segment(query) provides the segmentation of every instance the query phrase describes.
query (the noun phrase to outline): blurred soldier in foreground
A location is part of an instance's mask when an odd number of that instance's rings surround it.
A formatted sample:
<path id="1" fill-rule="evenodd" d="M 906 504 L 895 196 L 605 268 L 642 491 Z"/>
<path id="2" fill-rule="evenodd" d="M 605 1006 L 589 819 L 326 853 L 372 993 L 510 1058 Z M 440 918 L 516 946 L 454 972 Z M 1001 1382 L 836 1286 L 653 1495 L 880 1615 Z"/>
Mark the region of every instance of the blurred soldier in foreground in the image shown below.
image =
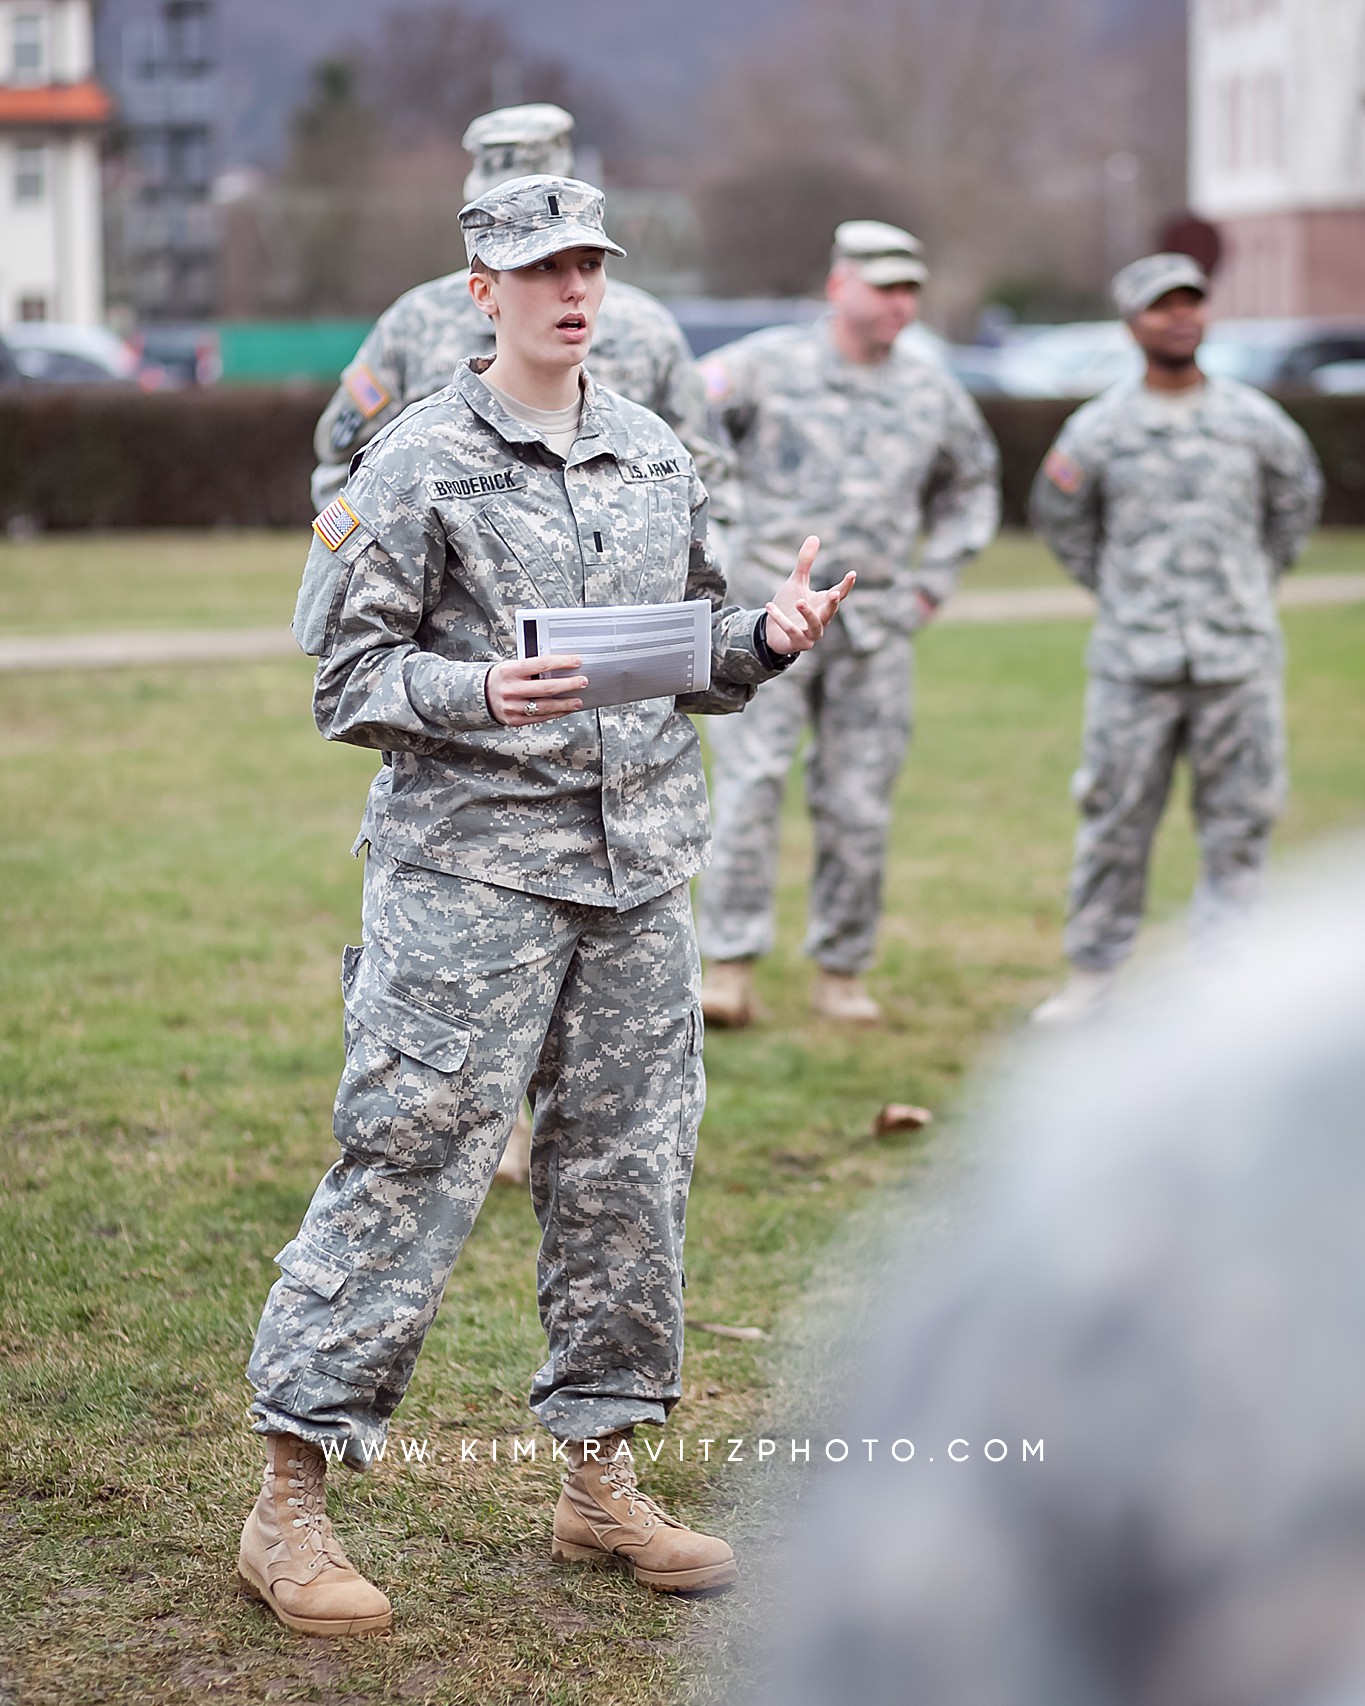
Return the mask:
<path id="1" fill-rule="evenodd" d="M 472 302 L 464 270 L 409 290 L 380 317 L 352 361 L 316 428 L 312 501 L 319 512 L 339 493 L 352 456 L 408 405 L 446 387 L 461 360 L 495 353 L 492 323 Z M 641 289 L 609 279 L 591 361 L 593 379 L 660 415 L 681 436 L 709 487 L 723 484 L 724 463 L 706 437 L 702 387 L 681 328 L 667 309 Z M 554 105 L 538 104 L 496 110 L 471 122 L 461 141 L 475 162 L 464 186 L 468 200 L 511 178 L 536 173 L 564 174 L 573 171 L 572 115 Z"/>
<path id="2" fill-rule="evenodd" d="M 990 1128 L 1007 1150 L 988 1165 L 986 1205 L 957 1236 L 957 1256 L 916 1282 L 924 1304 L 885 1326 L 862 1398 L 846 1401 L 832 1431 L 853 1443 L 849 1461 L 829 1470 L 797 1548 L 800 1582 L 776 1590 L 785 1604 L 772 1706 L 1348 1706 L 1365 1698 L 1336 1684 L 1365 1673 L 1365 1240 L 1365 845 L 1295 902 L 1267 910 L 1230 954 L 1187 963 L 1131 1007 L 1054 1041 L 996 1094 Z M 913 1440 L 913 1460 L 894 1462 L 892 1446 Z M 859 1440 L 878 1441 L 870 1465 Z"/>
<path id="3" fill-rule="evenodd" d="M 1144 907 L 1148 858 L 1179 752 L 1188 755 L 1202 864 L 1190 925 L 1202 935 L 1243 912 L 1254 898 L 1285 787 L 1281 644 L 1274 598 L 1275 582 L 1303 549 L 1318 512 L 1323 481 L 1301 429 L 1266 395 L 1234 380 L 1203 376 L 1195 358 L 1205 329 L 1207 280 L 1192 258 L 1162 253 L 1132 263 L 1113 280 L 1114 299 L 1147 361 L 1144 379 L 1119 384 L 1072 415 L 1035 478 L 1031 520 L 1070 574 L 1098 595 L 1099 609 L 1090 647 L 1082 761 L 1072 786 L 1082 819 L 1075 847 L 1064 946 L 1073 970 L 1068 984 L 1033 1013 L 1039 1023 L 1080 1019 L 1105 998 L 1115 972 L 1131 951 Z"/>
<path id="4" fill-rule="evenodd" d="M 999 513 L 996 449 L 975 405 L 955 379 L 907 353 L 896 337 L 914 319 L 927 271 L 918 241 L 895 226 L 854 220 L 838 227 L 828 284 L 829 312 L 817 323 L 764 330 L 712 354 L 702 364 L 710 400 L 736 451 L 742 508 L 733 583 L 745 600 L 769 598 L 809 517 L 818 516 L 827 548 L 820 565 L 829 585 L 850 567 L 858 570 L 860 599 L 843 613 L 819 659 L 805 660 L 761 695 L 740 726 L 712 731 L 716 853 L 701 892 L 701 950 L 711 960 L 702 996 L 706 1016 L 719 1024 L 744 1025 L 753 1017 L 752 964 L 774 944 L 773 894 L 783 790 L 802 732 L 811 729 L 805 779 L 817 844 L 806 951 L 817 963 L 812 1005 L 826 1019 L 875 1023 L 881 1011 L 860 980 L 874 957 L 893 786 L 905 754 L 911 723 L 912 635 L 932 618 L 965 565 L 994 535 Z"/>
<path id="5" fill-rule="evenodd" d="M 700 1591 L 734 1581 L 736 1560 L 724 1540 L 690 1531 L 637 1489 L 629 1440 L 636 1422 L 663 1423 L 681 1393 L 684 1215 L 704 1097 L 698 960 L 687 886 L 708 852 L 706 786 L 690 711 L 734 711 L 822 634 L 852 582 L 812 592 L 813 537 L 765 610 L 724 605 L 725 581 L 706 548 L 706 494 L 682 443 L 656 415 L 584 378 L 609 254 L 601 192 L 577 180 L 538 174 L 498 186 L 462 209 L 473 295 L 496 324 L 496 359 L 463 363 L 447 388 L 407 411 L 367 448 L 342 494 L 317 518 L 294 629 L 318 661 L 313 713 L 326 736 L 383 752 L 357 842 L 366 846 L 362 947 L 345 953 L 346 1060 L 333 1119 L 342 1154 L 320 1183 L 265 1306 L 252 1354 L 253 1425 L 267 1443 L 267 1471 L 238 1553 L 241 1578 L 290 1629 L 321 1635 L 377 1633 L 391 1626 L 388 1598 L 349 1565 L 326 1516 L 324 1474 L 329 1451 L 362 1468 L 384 1440 L 455 1262 L 482 1204 L 528 1080 L 536 1107 L 531 1192 L 542 1231 L 537 1292 L 549 1350 L 529 1400 L 540 1422 L 565 1448 L 569 1471 L 553 1517 L 554 1559 L 617 1563 L 660 1592 Z M 523 604 L 654 605 L 690 598 L 711 607 L 710 688 L 684 699 L 658 696 L 584 712 L 577 656 L 516 657 L 515 610 Z"/>

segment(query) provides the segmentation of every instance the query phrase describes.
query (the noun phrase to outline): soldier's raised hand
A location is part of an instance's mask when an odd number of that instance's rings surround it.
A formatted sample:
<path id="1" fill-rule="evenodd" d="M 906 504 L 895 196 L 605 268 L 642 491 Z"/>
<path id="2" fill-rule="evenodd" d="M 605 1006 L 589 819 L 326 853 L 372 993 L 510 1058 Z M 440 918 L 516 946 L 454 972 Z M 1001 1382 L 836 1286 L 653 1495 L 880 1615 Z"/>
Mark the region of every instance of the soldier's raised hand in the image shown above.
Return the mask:
<path id="1" fill-rule="evenodd" d="M 855 572 L 849 571 L 837 586 L 827 590 L 813 591 L 811 587 L 811 569 L 820 548 L 818 536 L 806 537 L 799 553 L 796 568 L 772 601 L 765 606 L 767 619 L 766 640 L 770 651 L 780 656 L 811 649 L 821 637 L 855 582 Z"/>

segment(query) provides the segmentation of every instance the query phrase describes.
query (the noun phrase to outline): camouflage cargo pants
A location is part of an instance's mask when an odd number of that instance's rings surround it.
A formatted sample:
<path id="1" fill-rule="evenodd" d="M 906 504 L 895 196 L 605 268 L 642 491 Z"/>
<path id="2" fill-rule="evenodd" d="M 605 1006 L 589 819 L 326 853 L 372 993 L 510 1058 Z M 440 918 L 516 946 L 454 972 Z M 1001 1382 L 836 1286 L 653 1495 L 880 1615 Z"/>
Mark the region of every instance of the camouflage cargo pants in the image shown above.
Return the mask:
<path id="1" fill-rule="evenodd" d="M 804 654 L 784 675 L 764 684 L 742 715 L 714 719 L 707 725 L 713 760 L 714 857 L 701 886 L 699 930 L 703 954 L 720 960 L 754 957 L 770 951 L 776 935 L 773 904 L 782 796 L 803 729 L 812 729 L 805 764 L 806 795 L 814 826 L 815 858 L 805 952 L 831 972 L 860 973 L 872 963 L 880 912 L 892 793 L 910 736 L 913 653 L 909 638 L 896 635 L 870 654 L 854 652 L 841 623 L 834 623 L 816 650 Z"/>
<path id="2" fill-rule="evenodd" d="M 1193 815 L 1200 845 L 1201 867 L 1191 913 L 1191 933 L 1205 936 L 1243 914 L 1256 898 L 1272 826 L 1282 806 L 1285 787 L 1285 751 L 1282 684 L 1278 676 L 1259 675 L 1240 682 L 1151 684 L 1094 677 L 1087 688 L 1082 760 L 1071 787 L 1081 815 L 1071 875 L 1064 948 L 1075 965 L 1098 970 L 1114 968 L 1129 955 L 1143 914 L 1150 849 L 1168 796 L 1177 757 L 1184 752 L 1191 768 Z"/>
<path id="3" fill-rule="evenodd" d="M 544 1426 L 560 1438 L 594 1437 L 634 1421 L 662 1421 L 679 1395 L 682 1346 L 681 1269 L 686 1201 L 704 1096 L 696 946 L 685 886 L 627 912 L 560 902 L 386 861 L 371 853 L 365 879 L 363 948 L 345 952 L 346 1062 L 335 1105 L 335 1133 L 343 1152 L 315 1192 L 297 1237 L 277 1257 L 281 1272 L 263 1311 L 249 1368 L 255 1430 L 345 1443 L 347 1461 L 359 1464 L 380 1440 L 405 1390 L 451 1271 L 485 1196 L 528 1080 L 534 1105 L 532 1197 L 542 1230 L 537 1291 L 550 1354 L 534 1379 L 530 1403 Z"/>

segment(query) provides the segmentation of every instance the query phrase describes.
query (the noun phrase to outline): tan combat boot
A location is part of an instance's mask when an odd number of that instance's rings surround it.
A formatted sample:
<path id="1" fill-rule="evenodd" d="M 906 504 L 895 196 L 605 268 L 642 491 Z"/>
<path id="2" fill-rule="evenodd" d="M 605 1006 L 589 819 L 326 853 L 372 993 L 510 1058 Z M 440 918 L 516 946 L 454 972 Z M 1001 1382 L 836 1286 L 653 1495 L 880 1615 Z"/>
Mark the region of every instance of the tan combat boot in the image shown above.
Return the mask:
<path id="1" fill-rule="evenodd" d="M 743 1028 L 749 1026 L 758 1014 L 753 988 L 752 959 L 710 961 L 701 985 L 701 1008 L 706 1023 L 722 1028 Z"/>
<path id="2" fill-rule="evenodd" d="M 811 994 L 811 1007 L 818 1016 L 839 1023 L 872 1025 L 881 1022 L 883 1016 L 881 1007 L 871 996 L 857 976 L 817 968 Z"/>
<path id="3" fill-rule="evenodd" d="M 494 1177 L 497 1183 L 525 1186 L 529 1179 L 530 1151 L 532 1131 L 524 1104 L 519 1110 Z"/>
<path id="4" fill-rule="evenodd" d="M 380 1634 L 391 1631 L 392 1615 L 389 1599 L 350 1565 L 325 1513 L 325 1459 L 319 1447 L 290 1435 L 266 1435 L 267 1461 L 261 1493 L 244 1526 L 237 1569 L 246 1592 L 261 1600 L 290 1629 L 307 1634 L 325 1636 Z"/>
<path id="5" fill-rule="evenodd" d="M 552 1555 L 554 1562 L 621 1562 L 642 1584 L 663 1592 L 696 1592 L 730 1586 L 738 1577 L 733 1551 L 725 1541 L 690 1530 L 637 1488 L 632 1461 L 617 1450 L 629 1436 L 615 1433 L 586 1444 L 598 1447 L 598 1457 L 586 1456 L 581 1442 L 568 1445 L 569 1469 L 554 1513 Z"/>

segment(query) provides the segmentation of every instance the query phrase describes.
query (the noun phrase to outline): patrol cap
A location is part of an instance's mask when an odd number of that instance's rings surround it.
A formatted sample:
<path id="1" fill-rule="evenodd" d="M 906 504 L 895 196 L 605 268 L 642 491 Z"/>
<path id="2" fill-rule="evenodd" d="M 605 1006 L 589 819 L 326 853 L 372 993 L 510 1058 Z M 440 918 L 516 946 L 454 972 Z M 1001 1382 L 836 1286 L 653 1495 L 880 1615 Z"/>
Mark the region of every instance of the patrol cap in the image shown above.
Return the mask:
<path id="1" fill-rule="evenodd" d="M 1121 316 L 1128 319 L 1148 308 L 1168 291 L 1179 288 L 1190 288 L 1207 297 L 1209 290 L 1209 280 L 1197 261 L 1188 254 L 1165 252 L 1144 257 L 1127 265 L 1116 274 L 1111 285 L 1113 298 Z"/>
<path id="2" fill-rule="evenodd" d="M 575 118 L 563 108 L 549 103 L 535 103 L 497 109 L 473 119 L 460 139 L 463 148 L 474 160 L 463 187 L 468 201 L 507 179 L 537 173 L 569 175 L 574 167 L 571 137 Z"/>
<path id="3" fill-rule="evenodd" d="M 924 284 L 929 276 L 920 241 L 904 229 L 876 220 L 853 220 L 843 222 L 835 230 L 833 261 L 850 263 L 864 281 L 875 286 L 886 286 L 900 283 Z"/>
<path id="4" fill-rule="evenodd" d="M 517 178 L 494 187 L 468 203 L 459 215 L 470 262 L 477 258 L 494 271 L 519 269 L 571 248 L 586 247 L 623 257 L 626 251 L 607 237 L 603 224 L 605 197 L 601 191 L 581 180 L 542 174 Z"/>

